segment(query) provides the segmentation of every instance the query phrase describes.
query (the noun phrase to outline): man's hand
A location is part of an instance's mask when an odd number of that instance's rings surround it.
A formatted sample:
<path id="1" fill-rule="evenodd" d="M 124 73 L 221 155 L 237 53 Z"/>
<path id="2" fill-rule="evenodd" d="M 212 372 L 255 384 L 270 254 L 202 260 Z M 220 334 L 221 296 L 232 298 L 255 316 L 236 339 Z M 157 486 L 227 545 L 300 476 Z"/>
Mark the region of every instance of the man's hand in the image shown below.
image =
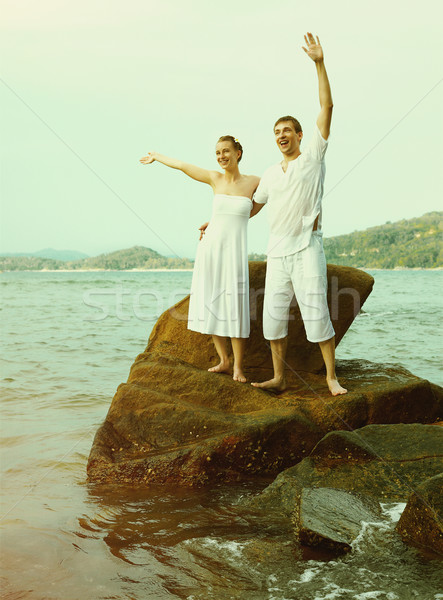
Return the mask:
<path id="1" fill-rule="evenodd" d="M 143 164 L 150 164 L 154 162 L 155 160 L 155 153 L 151 151 L 151 152 L 148 153 L 147 156 L 141 158 L 139 162 L 140 162 Z"/>
<path id="2" fill-rule="evenodd" d="M 317 42 L 312 34 L 308 32 L 304 37 L 307 48 L 303 46 L 302 47 L 306 54 L 315 62 L 319 62 L 323 61 L 324 57 L 323 52 L 318 36 L 317 37 Z"/>
<path id="3" fill-rule="evenodd" d="M 199 240 L 200 242 L 205 234 L 206 230 L 207 226 L 208 228 L 209 222 L 206 222 L 199 228 L 200 234 Z"/>

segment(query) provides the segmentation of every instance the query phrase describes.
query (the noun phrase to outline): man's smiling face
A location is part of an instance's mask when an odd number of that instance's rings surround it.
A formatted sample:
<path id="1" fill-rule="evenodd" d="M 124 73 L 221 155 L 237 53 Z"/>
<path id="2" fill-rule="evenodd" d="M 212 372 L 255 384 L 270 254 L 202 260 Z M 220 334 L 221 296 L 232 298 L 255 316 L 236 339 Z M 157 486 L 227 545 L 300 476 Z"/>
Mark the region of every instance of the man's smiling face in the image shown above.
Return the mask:
<path id="1" fill-rule="evenodd" d="M 296 133 L 293 123 L 290 121 L 281 121 L 274 127 L 274 133 L 276 142 L 280 150 L 284 156 L 289 157 L 298 156 L 300 153 L 300 143 L 303 136 L 303 132 Z"/>

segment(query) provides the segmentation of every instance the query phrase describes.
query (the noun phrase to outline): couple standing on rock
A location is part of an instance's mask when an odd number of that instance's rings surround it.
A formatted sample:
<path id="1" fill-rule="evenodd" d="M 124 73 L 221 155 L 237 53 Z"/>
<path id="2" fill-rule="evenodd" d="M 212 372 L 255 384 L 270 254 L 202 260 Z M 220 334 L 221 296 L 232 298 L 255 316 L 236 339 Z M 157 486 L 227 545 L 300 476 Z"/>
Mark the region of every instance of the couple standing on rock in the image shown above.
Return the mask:
<path id="1" fill-rule="evenodd" d="M 283 157 L 282 161 L 266 170 L 262 178 L 242 175 L 238 166 L 243 152 L 241 144 L 231 136 L 222 136 L 216 144 L 216 158 L 224 173 L 207 170 L 152 152 L 139 161 L 145 165 L 156 161 L 183 172 L 195 180 L 211 185 L 214 191 L 213 211 L 210 223 L 204 226 L 196 257 L 191 289 L 188 320 L 188 329 L 211 335 L 221 362 L 208 370 L 217 373 L 224 373 L 230 369 L 227 338 L 231 338 L 234 357 L 233 380 L 247 382 L 242 367 L 246 341 L 250 333 L 247 234 L 248 220 L 259 212 L 267 202 L 271 233 L 267 250 L 267 264 L 263 318 L 264 337 L 270 342 L 275 377 L 267 381 L 251 385 L 267 390 L 282 391 L 286 388 L 285 369 L 288 329 L 289 307 L 295 294 L 303 319 L 308 340 L 319 344 L 326 367 L 326 380 L 332 395 L 344 394 L 347 390 L 340 386 L 335 373 L 335 333 L 330 319 L 327 301 L 326 263 L 323 249 L 321 227 L 321 204 L 325 171 L 324 157 L 330 130 L 333 103 L 319 38 L 309 33 L 305 36 L 306 47 L 302 49 L 315 62 L 319 84 L 320 111 L 313 137 L 305 151 L 301 153 L 302 128 L 295 118 L 288 116 L 280 118 L 274 126 L 275 139 Z"/>

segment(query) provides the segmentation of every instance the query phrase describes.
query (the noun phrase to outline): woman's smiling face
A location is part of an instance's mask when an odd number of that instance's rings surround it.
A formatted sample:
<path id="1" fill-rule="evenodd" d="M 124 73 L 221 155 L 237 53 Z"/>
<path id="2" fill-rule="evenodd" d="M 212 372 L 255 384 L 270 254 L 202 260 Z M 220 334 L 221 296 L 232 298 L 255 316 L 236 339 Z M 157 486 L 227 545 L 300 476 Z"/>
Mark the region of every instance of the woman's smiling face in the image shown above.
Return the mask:
<path id="1" fill-rule="evenodd" d="M 225 169 L 230 166 L 237 165 L 239 156 L 241 154 L 239 150 L 235 150 L 235 149 L 231 141 L 222 141 L 217 143 L 216 148 L 216 158 L 221 167 Z"/>

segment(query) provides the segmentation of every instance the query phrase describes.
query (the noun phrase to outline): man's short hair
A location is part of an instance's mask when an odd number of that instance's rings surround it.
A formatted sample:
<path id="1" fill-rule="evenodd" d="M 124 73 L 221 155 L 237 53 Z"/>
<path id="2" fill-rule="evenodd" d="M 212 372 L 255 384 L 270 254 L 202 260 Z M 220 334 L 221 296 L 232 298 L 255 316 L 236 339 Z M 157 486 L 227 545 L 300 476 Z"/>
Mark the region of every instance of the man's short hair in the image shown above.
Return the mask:
<path id="1" fill-rule="evenodd" d="M 274 125 L 274 130 L 276 129 L 275 128 L 279 123 L 288 121 L 292 123 L 294 127 L 296 133 L 302 132 L 302 128 L 298 120 L 291 116 L 283 116 L 278 119 Z"/>

